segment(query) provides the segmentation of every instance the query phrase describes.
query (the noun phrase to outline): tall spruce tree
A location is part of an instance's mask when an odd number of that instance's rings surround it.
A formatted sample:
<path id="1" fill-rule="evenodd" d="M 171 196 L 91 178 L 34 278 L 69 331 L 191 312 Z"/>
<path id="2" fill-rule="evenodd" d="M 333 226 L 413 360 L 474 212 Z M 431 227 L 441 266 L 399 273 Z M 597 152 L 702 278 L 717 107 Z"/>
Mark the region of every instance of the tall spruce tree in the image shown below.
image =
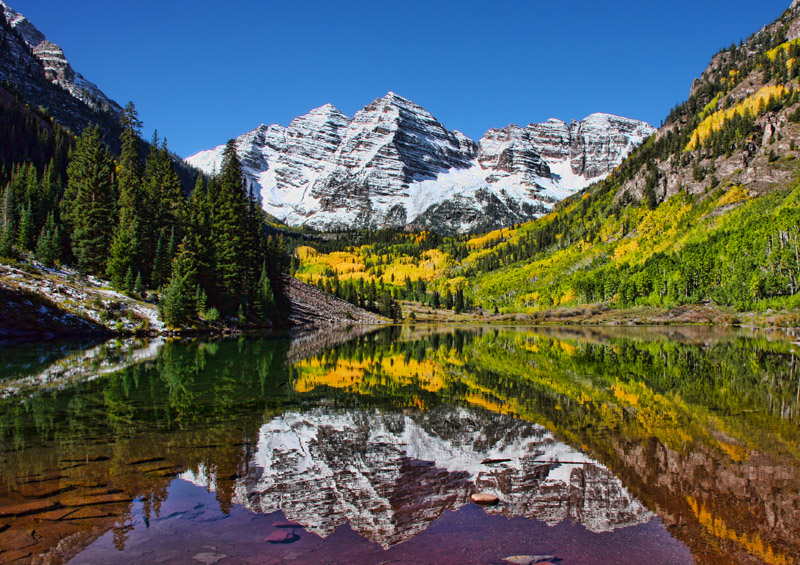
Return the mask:
<path id="1" fill-rule="evenodd" d="M 87 273 L 100 275 L 105 272 L 108 253 L 114 227 L 115 205 L 113 163 L 110 153 L 102 141 L 100 131 L 96 126 L 91 126 L 84 131 L 78 141 L 68 168 L 68 184 L 64 200 L 64 217 L 68 222 L 72 232 L 71 237 L 73 252 L 78 261 L 79 268 Z"/>
<path id="2" fill-rule="evenodd" d="M 185 201 L 179 177 L 175 171 L 172 158 L 167 148 L 166 140 L 160 142 L 156 132 L 151 143 L 151 147 L 145 163 L 144 182 L 148 209 L 152 210 L 152 218 L 153 224 L 151 231 L 155 238 L 150 243 L 154 245 L 161 229 L 165 229 L 168 235 L 174 228 L 179 239 L 184 235 L 180 231 L 185 209 Z"/>
<path id="3" fill-rule="evenodd" d="M 140 272 L 146 260 L 142 250 L 142 244 L 146 239 L 143 232 L 147 222 L 144 216 L 145 204 L 143 189 L 143 166 L 141 155 L 140 131 L 142 125 L 133 103 L 129 102 L 123 111 L 121 119 L 122 132 L 120 136 L 121 152 L 117 165 L 118 201 L 118 220 L 115 230 L 108 263 L 108 273 L 114 287 L 122 289 L 128 270 Z"/>
<path id="4" fill-rule="evenodd" d="M 223 153 L 223 164 L 217 179 L 213 185 L 218 191 L 213 197 L 212 241 L 215 271 L 215 289 L 220 310 L 227 315 L 233 315 L 247 299 L 247 257 L 249 240 L 247 230 L 248 199 L 245 193 L 243 175 L 234 140 L 229 140 Z"/>

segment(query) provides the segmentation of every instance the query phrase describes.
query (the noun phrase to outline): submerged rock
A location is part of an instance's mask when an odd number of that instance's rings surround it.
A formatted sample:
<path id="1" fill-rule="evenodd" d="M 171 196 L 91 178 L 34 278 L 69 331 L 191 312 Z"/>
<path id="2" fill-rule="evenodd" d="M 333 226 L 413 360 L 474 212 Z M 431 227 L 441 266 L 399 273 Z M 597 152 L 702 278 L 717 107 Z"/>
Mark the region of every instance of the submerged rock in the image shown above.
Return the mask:
<path id="1" fill-rule="evenodd" d="M 283 544 L 292 543 L 300 539 L 300 536 L 291 532 L 281 531 L 275 531 L 264 540 L 269 543 L 276 544 Z"/>
<path id="2" fill-rule="evenodd" d="M 470 500 L 476 504 L 484 506 L 489 506 L 498 504 L 500 500 L 497 496 L 491 494 L 485 493 L 476 493 L 471 496 Z"/>
<path id="3" fill-rule="evenodd" d="M 517 565 L 531 565 L 535 564 L 544 565 L 548 563 L 556 562 L 561 560 L 551 555 L 518 555 L 505 558 L 503 561 Z"/>

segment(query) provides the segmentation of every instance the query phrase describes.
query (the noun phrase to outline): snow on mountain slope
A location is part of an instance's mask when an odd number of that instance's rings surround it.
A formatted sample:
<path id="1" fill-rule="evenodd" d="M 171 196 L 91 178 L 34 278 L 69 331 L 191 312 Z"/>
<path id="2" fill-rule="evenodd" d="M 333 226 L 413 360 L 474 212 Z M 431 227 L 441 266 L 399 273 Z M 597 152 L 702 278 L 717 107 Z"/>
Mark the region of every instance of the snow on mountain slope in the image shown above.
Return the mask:
<path id="1" fill-rule="evenodd" d="M 523 128 L 513 125 L 488 131 L 477 144 L 458 131 L 450 131 L 420 106 L 390 91 L 356 113 L 352 120 L 329 103 L 293 120 L 289 127 L 264 125 L 237 138 L 237 147 L 247 176 L 267 212 L 291 225 L 306 225 L 317 229 L 415 226 L 455 232 L 494 228 L 532 219 L 546 213 L 555 202 L 603 178 L 655 130 L 649 124 L 606 114 L 595 114 L 569 125 L 557 119 Z M 222 146 L 188 157 L 185 161 L 208 173 L 221 167 Z"/>
<path id="2" fill-rule="evenodd" d="M 317 409 L 304 413 L 289 412 L 262 425 L 257 450 L 245 476 L 236 481 L 234 501 L 256 512 L 270 513 L 282 510 L 287 518 L 324 538 L 346 522 L 364 537 L 387 548 L 419 534 L 447 510 L 454 510 L 468 503 L 470 495 L 479 490 L 496 494 L 503 503 L 485 511 L 510 517 L 523 516 L 555 525 L 566 520 L 583 525 L 592 532 L 604 532 L 650 521 L 652 514 L 626 490 L 612 473 L 577 450 L 555 440 L 546 428 L 508 417 L 474 410 L 444 408 L 414 415 L 371 412 L 329 412 Z M 183 479 L 215 489 L 213 471 L 199 469 L 182 474 Z"/>

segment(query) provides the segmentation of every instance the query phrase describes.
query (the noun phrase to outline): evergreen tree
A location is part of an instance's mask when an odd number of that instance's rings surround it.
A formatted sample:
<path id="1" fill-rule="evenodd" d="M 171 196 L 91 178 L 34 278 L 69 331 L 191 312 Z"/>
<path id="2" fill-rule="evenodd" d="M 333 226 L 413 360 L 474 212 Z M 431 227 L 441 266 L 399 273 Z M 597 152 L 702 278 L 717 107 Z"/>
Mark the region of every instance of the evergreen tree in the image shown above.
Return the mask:
<path id="1" fill-rule="evenodd" d="M 13 244 L 15 237 L 15 221 L 14 214 L 15 210 L 14 195 L 10 185 L 4 189 L 2 200 L 0 203 L 0 257 L 11 257 L 13 249 Z"/>
<path id="2" fill-rule="evenodd" d="M 60 253 L 58 238 L 58 229 L 55 223 L 53 213 L 48 214 L 48 215 L 37 242 L 35 253 L 37 260 L 44 265 L 51 265 L 60 260 Z"/>
<path id="3" fill-rule="evenodd" d="M 13 245 L 15 230 L 14 221 L 12 219 L 3 225 L 2 233 L 0 233 L 0 257 L 11 257 L 13 254 Z"/>
<path id="4" fill-rule="evenodd" d="M 267 318 L 271 317 L 275 307 L 274 294 L 272 288 L 272 284 L 267 273 L 266 264 L 263 264 L 258 283 L 258 289 L 257 302 L 258 308 L 262 317 Z"/>
<path id="5" fill-rule="evenodd" d="M 135 282 L 135 280 L 133 272 L 133 268 L 129 266 L 129 267 L 124 280 L 124 291 L 129 295 L 133 293 Z"/>
<path id="6" fill-rule="evenodd" d="M 202 177 L 198 177 L 187 208 L 187 237 L 191 240 L 194 247 L 197 251 L 197 280 L 202 289 L 213 289 L 214 282 L 212 248 L 210 237 L 211 231 L 210 219 L 211 215 L 208 200 L 208 192 Z"/>
<path id="7" fill-rule="evenodd" d="M 104 274 L 112 233 L 115 203 L 113 176 L 113 164 L 108 150 L 102 143 L 100 131 L 95 125 L 86 129 L 79 139 L 68 168 L 68 185 L 64 200 L 64 216 L 72 229 L 72 243 L 73 251 L 78 260 L 79 268 L 91 274 Z"/>
<path id="8" fill-rule="evenodd" d="M 30 199 L 20 215 L 20 219 L 16 243 L 20 250 L 25 251 L 30 251 L 33 247 L 33 235 L 34 226 Z"/>
<path id="9" fill-rule="evenodd" d="M 149 155 L 146 160 L 144 176 L 145 192 L 145 198 L 148 208 L 153 211 L 150 232 L 154 238 L 150 244 L 155 245 L 155 234 L 159 234 L 163 228 L 168 234 L 175 228 L 179 242 L 183 234 L 179 230 L 184 219 L 185 201 L 179 177 L 175 171 L 172 159 L 167 148 L 166 140 L 160 144 L 156 132 L 153 139 Z"/>
<path id="10" fill-rule="evenodd" d="M 128 273 L 133 271 L 139 246 L 138 231 L 138 225 L 135 216 L 127 215 L 127 217 L 121 217 L 116 229 L 109 253 L 107 272 L 114 287 L 120 289 L 126 288 L 124 280 Z"/>
<path id="11" fill-rule="evenodd" d="M 168 255 L 164 231 L 162 230 L 158 238 L 153 261 L 153 267 L 152 280 L 154 288 L 159 288 L 165 284 L 169 279 L 170 261 Z"/>
<path id="12" fill-rule="evenodd" d="M 144 290 L 144 285 L 142 277 L 140 272 L 138 272 L 136 278 L 134 285 L 134 294 L 138 296 L 143 296 Z"/>
<path id="13" fill-rule="evenodd" d="M 458 289 L 455 295 L 454 303 L 453 307 L 454 311 L 458 314 L 464 311 L 464 295 L 462 289 Z"/>
<path id="14" fill-rule="evenodd" d="M 222 169 L 215 184 L 218 193 L 214 197 L 214 205 L 212 225 L 212 236 L 215 271 L 215 282 L 218 304 L 223 313 L 232 314 L 238 311 L 238 305 L 247 297 L 246 280 L 247 270 L 246 257 L 248 238 L 242 220 L 247 214 L 248 202 L 244 189 L 243 175 L 234 140 L 230 140 L 224 149 Z"/>
<path id="15" fill-rule="evenodd" d="M 119 218 L 115 230 L 108 260 L 108 274 L 115 287 L 122 288 L 123 280 L 129 269 L 136 269 L 139 273 L 146 260 L 141 248 L 145 240 L 142 228 L 148 223 L 143 214 L 146 205 L 143 193 L 143 169 L 139 134 L 141 125 L 133 103 L 129 102 L 124 109 L 121 119 L 122 132 L 120 136 L 121 152 L 117 166 L 118 196 L 118 210 Z"/>
<path id="16" fill-rule="evenodd" d="M 196 276 L 195 261 L 195 250 L 185 241 L 179 245 L 178 252 L 172 264 L 172 276 L 169 282 L 162 292 L 159 304 L 159 309 L 164 320 L 169 326 L 179 326 L 189 321 L 197 315 L 196 286 L 194 280 Z"/>

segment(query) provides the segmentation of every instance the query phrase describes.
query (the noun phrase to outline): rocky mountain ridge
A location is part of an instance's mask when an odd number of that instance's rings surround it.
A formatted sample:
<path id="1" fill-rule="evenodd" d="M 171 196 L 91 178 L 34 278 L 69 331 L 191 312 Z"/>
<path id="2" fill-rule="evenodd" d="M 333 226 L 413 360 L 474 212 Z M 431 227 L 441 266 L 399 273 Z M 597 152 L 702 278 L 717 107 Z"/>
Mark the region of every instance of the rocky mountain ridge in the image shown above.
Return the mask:
<path id="1" fill-rule="evenodd" d="M 254 191 L 259 192 L 264 210 L 290 225 L 303 225 L 320 229 L 403 227 L 433 228 L 447 232 L 461 232 L 499 227 L 535 218 L 551 210 L 553 203 L 608 175 L 627 155 L 655 130 L 649 124 L 606 114 L 596 114 L 570 124 L 554 119 L 522 128 L 514 125 L 488 131 L 477 144 L 459 131 L 450 131 L 419 105 L 392 92 L 368 104 L 351 119 L 329 103 L 293 120 L 288 126 L 263 125 L 237 138 L 238 151 Z M 208 173 L 220 168 L 224 145 L 186 158 L 187 162 Z"/>
<path id="2" fill-rule="evenodd" d="M 39 31 L 32 22 L 23 15 L 15 11 L 4 1 L 0 0 L 5 19 L 9 26 L 15 30 L 41 64 L 47 79 L 66 90 L 75 98 L 86 104 L 95 111 L 109 112 L 116 115 L 121 113 L 121 107 L 106 95 L 99 88 L 73 69 L 60 46 L 47 40 L 44 34 Z"/>
<path id="3" fill-rule="evenodd" d="M 0 80 L 10 83 L 31 106 L 43 108 L 61 125 L 77 133 L 91 124 L 98 124 L 109 139 L 113 139 L 117 129 L 121 108 L 95 85 L 73 69 L 60 47 L 50 41 L 23 15 L 13 10 L 7 3 L 0 1 L 2 16 L 0 21 Z"/>

